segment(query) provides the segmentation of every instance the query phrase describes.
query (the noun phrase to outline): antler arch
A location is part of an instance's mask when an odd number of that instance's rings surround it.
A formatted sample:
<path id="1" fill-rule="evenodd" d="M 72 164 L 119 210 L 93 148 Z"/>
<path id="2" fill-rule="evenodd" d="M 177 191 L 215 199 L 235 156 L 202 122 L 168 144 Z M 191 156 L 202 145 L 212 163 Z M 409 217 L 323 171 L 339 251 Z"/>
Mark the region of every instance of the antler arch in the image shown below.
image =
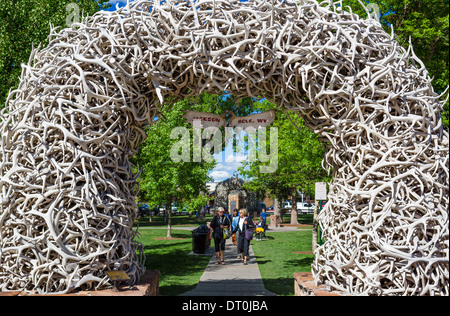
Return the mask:
<path id="1" fill-rule="evenodd" d="M 406 51 L 374 20 L 363 20 L 330 2 L 320 5 L 315 1 L 209 0 L 192 1 L 168 0 L 163 2 L 138 0 L 115 12 L 101 12 L 67 29 L 51 31 L 48 47 L 32 51 L 28 65 L 24 65 L 19 88 L 10 94 L 1 122 L 0 207 L 0 290 L 36 289 L 42 292 L 65 292 L 91 283 L 100 288 L 108 284 L 104 272 L 113 269 L 125 269 L 135 283 L 143 273 L 143 258 L 135 253 L 140 247 L 132 228 L 136 213 L 136 179 L 129 160 L 145 137 L 142 127 L 157 115 L 159 106 L 168 96 L 182 97 L 203 92 L 227 91 L 236 96 L 264 97 L 287 109 L 301 112 L 307 125 L 328 141 L 324 166 L 334 169 L 329 201 L 320 217 L 326 243 L 317 250 L 313 268 L 316 281 L 355 294 L 448 294 L 448 135 L 441 127 L 439 96 L 434 93 L 426 69 L 411 48 Z"/>

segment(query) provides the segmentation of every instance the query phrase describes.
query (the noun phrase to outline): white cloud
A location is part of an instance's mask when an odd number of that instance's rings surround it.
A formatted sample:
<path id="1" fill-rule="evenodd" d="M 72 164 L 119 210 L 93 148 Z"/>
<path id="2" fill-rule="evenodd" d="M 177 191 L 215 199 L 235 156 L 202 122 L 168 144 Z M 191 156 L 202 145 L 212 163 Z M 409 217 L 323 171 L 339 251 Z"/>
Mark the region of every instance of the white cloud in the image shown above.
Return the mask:
<path id="1" fill-rule="evenodd" d="M 214 170 L 221 171 L 219 170 L 228 171 L 234 171 L 236 169 L 235 166 L 234 166 L 227 164 L 218 163 L 214 169 Z"/>
<path id="2" fill-rule="evenodd" d="M 209 175 L 214 178 L 214 182 L 219 182 L 224 180 L 228 178 L 230 178 L 230 174 L 228 172 L 224 171 L 213 170 Z"/>
<path id="3" fill-rule="evenodd" d="M 226 158 L 223 162 L 223 157 L 220 155 L 215 157 L 219 162 L 210 174 L 211 177 L 213 177 L 215 182 L 220 182 L 226 179 L 231 177 L 237 171 L 240 166 L 242 161 L 246 160 L 246 156 L 240 153 L 226 152 L 225 155 Z"/>
<path id="4" fill-rule="evenodd" d="M 232 163 L 236 163 L 240 164 L 242 162 L 246 160 L 247 156 L 238 153 L 238 154 L 231 153 L 226 157 L 225 162 Z"/>

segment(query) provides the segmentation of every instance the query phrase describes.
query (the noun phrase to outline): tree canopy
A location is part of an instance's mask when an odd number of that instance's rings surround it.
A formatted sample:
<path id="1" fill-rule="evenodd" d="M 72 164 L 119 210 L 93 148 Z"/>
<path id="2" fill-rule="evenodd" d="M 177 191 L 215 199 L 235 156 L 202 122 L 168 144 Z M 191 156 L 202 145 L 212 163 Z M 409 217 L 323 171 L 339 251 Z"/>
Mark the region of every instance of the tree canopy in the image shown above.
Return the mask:
<path id="1" fill-rule="evenodd" d="M 329 181 L 331 179 L 321 165 L 325 151 L 324 147 L 315 134 L 308 128 L 304 126 L 301 119 L 294 113 L 289 113 L 292 120 L 296 122 L 296 127 L 292 124 L 283 110 L 277 110 L 275 120 L 271 126 L 278 128 L 278 167 L 276 171 L 272 173 L 260 173 L 260 166 L 269 164 L 258 160 L 253 162 L 248 159 L 244 161 L 239 169 L 239 173 L 249 180 L 243 187 L 255 192 L 258 192 L 260 196 L 269 195 L 270 197 L 286 200 L 290 195 L 293 199 L 293 213 L 296 209 L 295 202 L 299 191 L 313 196 L 315 182 Z M 261 110 L 274 109 L 275 105 L 266 101 L 254 106 Z M 295 223 L 298 219 L 294 214 L 291 218 Z M 266 139 L 270 138 L 270 131 L 267 131 Z"/>
<path id="2" fill-rule="evenodd" d="M 0 108 L 3 108 L 10 89 L 14 89 L 18 86 L 22 63 L 27 63 L 33 46 L 37 47 L 41 44 L 43 48 L 49 44 L 47 38 L 50 32 L 50 23 L 54 26 L 68 27 L 67 22 L 73 23 L 77 17 L 92 15 L 98 11 L 109 7 L 108 0 L 19 0 L 0 0 Z M 73 5 L 77 4 L 77 8 Z M 79 8 L 79 12 L 75 11 Z"/>
<path id="3" fill-rule="evenodd" d="M 142 145 L 133 162 L 137 167 L 141 169 L 141 174 L 139 178 L 140 190 L 140 199 L 154 206 L 175 202 L 186 202 L 197 197 L 202 192 L 207 193 L 206 182 L 210 181 L 208 174 L 215 166 L 215 162 L 193 162 L 191 149 L 191 161 L 187 162 L 181 161 L 178 162 L 171 159 L 170 151 L 172 147 L 179 139 L 172 139 L 171 134 L 172 130 L 178 127 L 186 127 L 190 132 L 188 146 L 192 146 L 192 127 L 185 120 L 182 116 L 182 112 L 183 104 L 177 103 L 172 106 L 167 106 L 162 109 L 162 117 L 147 128 L 147 138 Z"/>

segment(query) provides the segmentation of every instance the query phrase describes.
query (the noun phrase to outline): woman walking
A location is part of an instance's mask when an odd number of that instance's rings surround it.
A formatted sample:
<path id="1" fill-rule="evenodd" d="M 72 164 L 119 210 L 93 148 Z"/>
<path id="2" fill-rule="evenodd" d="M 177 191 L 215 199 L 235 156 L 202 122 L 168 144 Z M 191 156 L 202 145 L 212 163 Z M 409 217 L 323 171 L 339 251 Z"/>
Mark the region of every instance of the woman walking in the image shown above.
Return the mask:
<path id="1" fill-rule="evenodd" d="M 248 255 L 249 257 L 249 251 L 250 241 L 253 237 L 253 229 L 255 226 L 251 218 L 248 214 L 246 209 L 240 209 L 240 216 L 238 224 L 235 230 L 238 232 L 238 250 L 242 255 L 244 265 L 247 265 Z"/>
<path id="2" fill-rule="evenodd" d="M 211 232 L 211 239 L 214 238 L 216 256 L 216 260 L 217 260 L 216 264 L 220 264 L 225 265 L 224 256 L 225 246 L 226 240 L 224 237 L 224 229 L 228 229 L 230 226 L 230 222 L 228 218 L 224 214 L 224 208 L 220 207 L 218 209 L 218 213 L 213 219 L 210 224 Z"/>

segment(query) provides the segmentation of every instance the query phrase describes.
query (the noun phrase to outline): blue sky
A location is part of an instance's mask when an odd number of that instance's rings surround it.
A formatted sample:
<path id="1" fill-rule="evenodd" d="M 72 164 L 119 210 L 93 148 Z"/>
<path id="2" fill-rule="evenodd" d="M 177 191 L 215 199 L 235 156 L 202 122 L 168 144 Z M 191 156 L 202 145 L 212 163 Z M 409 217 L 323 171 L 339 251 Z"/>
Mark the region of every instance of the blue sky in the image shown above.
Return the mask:
<path id="1" fill-rule="evenodd" d="M 232 146 L 232 142 L 226 147 L 225 151 L 217 155 L 214 155 L 214 158 L 219 161 L 217 165 L 209 175 L 214 178 L 214 182 L 219 182 L 224 180 L 232 176 L 236 172 L 239 167 L 241 162 L 245 159 L 244 153 L 233 153 Z M 108 11 L 115 11 L 118 5 L 119 8 L 126 6 L 127 2 L 126 0 L 110 0 L 111 8 L 108 9 Z"/>
<path id="2" fill-rule="evenodd" d="M 106 11 L 114 11 L 116 10 L 116 6 L 118 3 L 119 8 L 122 7 L 124 7 L 127 3 L 127 1 L 121 0 L 110 0 L 109 3 L 113 6 Z"/>
<path id="3" fill-rule="evenodd" d="M 210 174 L 210 176 L 214 178 L 214 182 L 219 182 L 231 177 L 233 173 L 237 171 L 242 161 L 246 160 L 246 157 L 243 152 L 233 153 L 233 143 L 229 142 L 224 151 L 219 154 L 213 156 L 218 162 L 216 166 Z"/>

